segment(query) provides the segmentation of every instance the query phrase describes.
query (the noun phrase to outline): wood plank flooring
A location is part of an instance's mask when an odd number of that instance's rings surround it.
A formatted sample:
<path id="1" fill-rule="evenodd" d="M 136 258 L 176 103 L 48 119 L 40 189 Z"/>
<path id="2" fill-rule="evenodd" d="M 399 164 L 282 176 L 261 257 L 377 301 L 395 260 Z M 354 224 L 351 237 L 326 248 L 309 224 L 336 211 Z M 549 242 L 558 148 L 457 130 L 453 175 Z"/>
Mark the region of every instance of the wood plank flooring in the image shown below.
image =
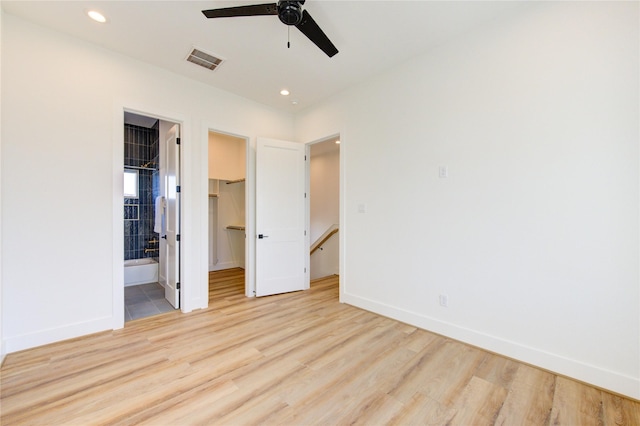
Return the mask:
<path id="1" fill-rule="evenodd" d="M 640 403 L 481 350 L 338 302 L 338 281 L 336 276 L 312 282 L 312 290 L 262 298 L 244 298 L 242 270 L 229 270 L 210 274 L 210 308 L 188 314 L 175 312 L 128 322 L 124 329 L 96 334 L 8 355 L 0 372 L 1 386 L 1 425 L 254 425 L 341 425 L 346 424 L 387 425 L 640 425 Z"/>

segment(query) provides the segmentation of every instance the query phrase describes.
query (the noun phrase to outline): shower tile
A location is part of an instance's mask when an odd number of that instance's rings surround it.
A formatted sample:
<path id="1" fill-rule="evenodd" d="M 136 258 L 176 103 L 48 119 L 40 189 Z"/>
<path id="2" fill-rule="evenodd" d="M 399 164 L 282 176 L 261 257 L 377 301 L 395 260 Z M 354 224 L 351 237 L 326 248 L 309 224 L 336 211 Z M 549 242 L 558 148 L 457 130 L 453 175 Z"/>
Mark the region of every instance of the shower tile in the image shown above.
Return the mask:
<path id="1" fill-rule="evenodd" d="M 125 251 L 130 252 L 134 249 L 132 240 L 130 236 L 128 234 L 125 239 L 124 246 Z"/>
<path id="2" fill-rule="evenodd" d="M 159 192 L 159 175 L 157 171 L 141 169 L 139 173 L 139 181 L 140 197 L 136 199 L 126 199 L 124 204 L 138 204 L 137 221 L 129 220 L 125 221 L 125 258 L 129 259 L 153 256 L 154 252 L 144 253 L 144 248 L 156 248 L 148 245 L 148 241 L 158 236 L 153 232 L 154 220 L 154 201 Z M 152 129 L 126 124 L 124 128 L 124 147 L 125 164 L 140 167 L 148 162 L 150 167 L 157 167 L 159 159 L 159 123 L 157 120 Z M 125 219 L 133 219 L 133 207 L 125 207 Z"/>
<path id="3" fill-rule="evenodd" d="M 124 219 L 128 221 L 132 221 L 139 220 L 140 214 L 140 205 L 126 204 L 124 206 Z"/>

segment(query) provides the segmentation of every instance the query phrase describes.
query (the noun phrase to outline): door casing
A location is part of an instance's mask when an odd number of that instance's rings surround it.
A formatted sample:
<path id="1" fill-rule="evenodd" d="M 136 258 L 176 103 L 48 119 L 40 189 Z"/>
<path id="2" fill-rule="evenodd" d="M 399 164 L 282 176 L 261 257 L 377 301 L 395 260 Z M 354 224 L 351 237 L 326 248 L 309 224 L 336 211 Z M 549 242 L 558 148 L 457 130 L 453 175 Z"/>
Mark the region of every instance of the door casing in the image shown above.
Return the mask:
<path id="1" fill-rule="evenodd" d="M 123 104 L 119 104 L 114 107 L 113 148 L 113 199 L 112 204 L 113 230 L 113 260 L 112 313 L 112 329 L 119 329 L 124 327 L 124 269 L 123 265 L 124 253 L 124 236 L 123 225 L 124 221 L 122 204 L 123 196 L 123 178 L 122 173 L 124 161 L 124 153 L 122 148 L 124 144 L 124 113 L 128 112 L 157 119 L 179 125 L 182 139 L 188 133 L 185 126 L 186 118 L 169 112 L 163 113 L 151 106 L 147 107 L 134 107 Z M 190 312 L 193 308 L 188 302 L 185 295 L 195 291 L 194 283 L 188 282 L 181 286 L 180 297 L 181 312 Z M 180 160 L 180 168 L 184 174 L 185 160 L 183 155 Z M 179 264 L 184 265 L 184 251 L 181 250 Z M 180 214 L 180 228 L 183 228 L 184 215 Z"/>

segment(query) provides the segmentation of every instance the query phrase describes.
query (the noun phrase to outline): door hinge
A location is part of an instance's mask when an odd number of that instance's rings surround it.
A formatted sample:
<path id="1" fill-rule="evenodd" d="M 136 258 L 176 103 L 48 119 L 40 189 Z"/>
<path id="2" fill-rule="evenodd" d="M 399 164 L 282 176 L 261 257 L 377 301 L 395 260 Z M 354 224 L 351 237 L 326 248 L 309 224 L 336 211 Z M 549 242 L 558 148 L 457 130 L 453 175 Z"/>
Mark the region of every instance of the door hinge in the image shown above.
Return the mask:
<path id="1" fill-rule="evenodd" d="M 306 230 L 304 230 L 304 234 L 306 237 L 307 233 Z"/>
<path id="2" fill-rule="evenodd" d="M 180 240 L 180 234 L 177 234 L 176 237 L 176 241 L 179 242 Z"/>
<path id="3" fill-rule="evenodd" d="M 305 200 L 307 198 L 307 194 L 305 191 L 304 196 Z"/>
<path id="4" fill-rule="evenodd" d="M 178 281 L 176 284 L 176 289 L 180 289 L 181 287 L 180 288 L 180 284 Z"/>
<path id="5" fill-rule="evenodd" d="M 304 273 L 306 274 L 307 270 L 306 266 L 304 269 Z"/>
<path id="6" fill-rule="evenodd" d="M 181 192 L 181 186 L 176 186 L 176 192 L 179 193 Z"/>
<path id="7" fill-rule="evenodd" d="M 179 138 L 176 138 L 176 144 L 179 145 L 181 144 L 181 138 L 177 137 Z"/>
<path id="8" fill-rule="evenodd" d="M 307 156 L 305 154 L 304 158 L 305 162 L 307 160 Z"/>

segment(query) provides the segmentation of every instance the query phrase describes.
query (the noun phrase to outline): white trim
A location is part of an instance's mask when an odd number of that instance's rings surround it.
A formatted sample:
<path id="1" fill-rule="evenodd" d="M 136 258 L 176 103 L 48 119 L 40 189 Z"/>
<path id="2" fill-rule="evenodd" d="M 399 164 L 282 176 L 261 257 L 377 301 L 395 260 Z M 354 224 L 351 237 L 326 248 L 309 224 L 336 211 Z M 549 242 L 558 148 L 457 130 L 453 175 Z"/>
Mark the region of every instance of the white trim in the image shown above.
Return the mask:
<path id="1" fill-rule="evenodd" d="M 199 264 L 195 259 L 188 263 L 184 260 L 190 258 L 191 249 L 190 244 L 184 242 L 194 241 L 188 205 L 191 194 L 194 190 L 189 172 L 185 167 L 191 159 L 195 144 L 191 137 L 188 117 L 174 112 L 161 111 L 155 106 L 141 106 L 131 102 L 122 101 L 114 103 L 113 140 L 113 185 L 112 189 L 113 199 L 112 221 L 113 249 L 113 296 L 111 326 L 106 328 L 119 329 L 124 327 L 124 272 L 123 268 L 124 256 L 123 210 L 122 205 L 123 192 L 124 138 L 124 111 L 155 118 L 173 123 L 178 124 L 181 140 L 187 142 L 182 144 L 180 160 L 181 186 L 181 203 L 180 226 L 182 239 L 180 253 L 181 274 L 180 279 L 181 286 L 180 297 L 181 312 L 186 313 L 201 307 L 201 297 L 192 280 L 192 269 L 197 268 Z"/>
<path id="2" fill-rule="evenodd" d="M 255 297 L 256 293 L 256 176 L 255 172 L 256 166 L 256 150 L 257 138 L 247 138 L 246 153 L 246 162 L 245 169 L 246 173 L 245 184 L 245 220 L 245 233 L 246 239 L 245 250 L 245 297 Z"/>
<path id="3" fill-rule="evenodd" d="M 199 192 L 200 201 L 200 213 L 202 218 L 208 218 L 209 201 L 208 196 L 208 178 L 209 132 L 217 133 L 234 137 L 245 141 L 245 262 L 245 296 L 250 297 L 255 297 L 255 239 L 248 236 L 255 234 L 255 179 L 254 175 L 255 161 L 255 143 L 251 144 L 251 138 L 237 131 L 221 130 L 229 127 L 205 122 L 202 129 L 206 142 L 201 151 L 201 172 L 200 181 L 203 189 Z M 209 265 L 208 250 L 208 237 L 201 240 L 200 247 L 200 257 L 203 264 L 209 266 L 203 271 L 204 275 L 201 279 L 206 287 L 207 302 L 208 306 L 208 276 L 209 270 L 219 270 L 226 268 L 241 267 L 241 265 L 228 263 L 215 265 L 214 269 Z M 204 227 L 204 235 L 209 235 L 209 226 L 208 220 Z"/>
<path id="4" fill-rule="evenodd" d="M 339 242 L 339 303 L 345 303 L 344 294 L 346 291 L 348 279 L 347 275 L 346 248 L 347 240 L 346 238 L 348 226 L 346 215 L 346 164 L 347 151 L 345 141 L 348 140 L 344 127 L 340 132 L 340 147 L 339 168 L 340 172 L 339 181 L 340 188 L 339 215 L 340 220 L 339 225 L 341 230 L 338 234 Z"/>
<path id="5" fill-rule="evenodd" d="M 529 364 L 542 368 L 555 373 L 584 381 L 592 385 L 640 400 L 640 379 L 607 370 L 572 359 L 564 357 L 515 342 L 443 321 L 415 312 L 399 309 L 387 304 L 344 292 L 341 297 L 343 302 L 441 335 Z"/>
<path id="6" fill-rule="evenodd" d="M 336 137 L 340 137 L 339 172 L 339 222 L 340 232 L 338 233 L 339 245 L 339 302 L 345 304 L 343 294 L 345 290 L 346 276 L 346 260 L 345 262 L 347 225 L 345 210 L 346 200 L 346 177 L 345 144 L 345 130 L 341 129 L 324 137 L 316 139 L 306 143 L 308 150 L 307 154 L 309 159 L 306 173 L 307 193 L 309 193 L 310 187 L 310 149 L 311 145 Z M 310 203 L 308 197 L 307 204 L 307 230 L 309 235 L 310 226 Z M 310 280 L 309 263 L 307 271 Z M 308 256 L 306 261 L 310 262 L 310 256 Z M 310 235 L 306 236 L 310 239 Z"/>
<path id="7" fill-rule="evenodd" d="M 226 262 L 219 262 L 218 264 L 214 265 L 209 265 L 209 271 L 217 271 L 234 268 L 242 268 L 242 266 L 239 262 L 235 261 L 230 261 Z M 246 286 L 246 277 L 245 279 L 245 288 Z M 246 252 L 246 248 L 245 246 L 245 250 Z"/>
<path id="8" fill-rule="evenodd" d="M 305 201 L 305 252 L 304 256 L 305 260 L 305 278 L 304 289 L 306 290 L 310 289 L 310 279 L 311 275 L 310 266 L 310 246 L 311 222 L 310 218 L 311 212 L 310 195 L 310 175 L 311 171 L 310 167 L 311 161 L 311 145 L 318 142 L 305 143 L 305 192 L 306 196 Z"/>
<path id="9" fill-rule="evenodd" d="M 112 312 L 111 327 L 105 328 L 119 329 L 124 327 L 124 237 L 123 226 L 124 222 L 123 197 L 123 176 L 122 172 L 124 163 L 124 114 L 125 108 L 117 105 L 114 112 L 112 153 L 113 159 L 112 213 L 113 221 L 112 229 L 113 247 L 112 270 L 113 275 L 112 302 Z"/>
<path id="10" fill-rule="evenodd" d="M 38 331 L 38 332 L 12 337 L 5 340 L 5 344 L 7 353 L 11 353 L 73 338 L 103 331 L 111 329 L 113 322 L 112 317 L 106 316 L 88 321 L 72 324 L 67 324 L 63 326 Z"/>

